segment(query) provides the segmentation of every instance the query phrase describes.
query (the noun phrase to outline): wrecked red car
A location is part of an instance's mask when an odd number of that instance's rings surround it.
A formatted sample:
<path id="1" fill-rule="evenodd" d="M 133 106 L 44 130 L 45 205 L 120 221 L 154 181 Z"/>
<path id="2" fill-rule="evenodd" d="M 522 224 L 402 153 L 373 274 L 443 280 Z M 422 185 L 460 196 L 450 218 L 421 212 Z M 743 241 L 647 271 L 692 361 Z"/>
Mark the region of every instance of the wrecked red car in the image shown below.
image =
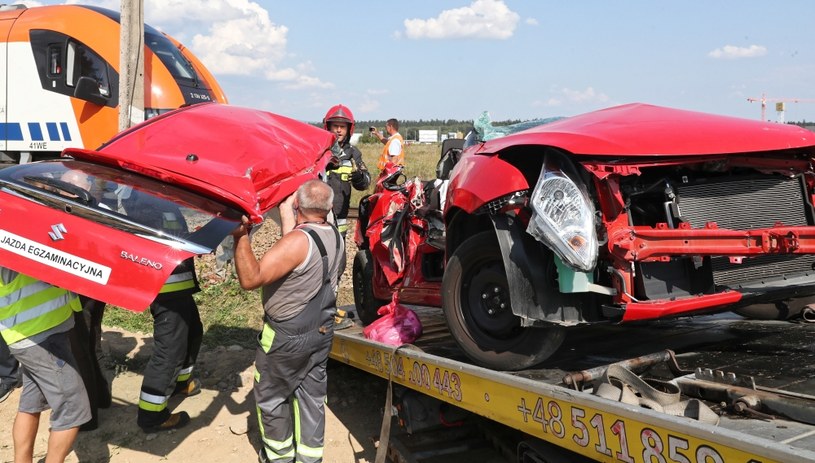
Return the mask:
<path id="1" fill-rule="evenodd" d="M 267 112 L 233 106 L 205 103 L 177 110 L 149 120 L 115 137 L 98 150 L 66 149 L 61 159 L 11 166 L 0 171 L 0 265 L 105 302 L 136 311 L 146 309 L 174 268 L 186 258 L 212 252 L 247 214 L 256 223 L 308 178 L 316 178 L 329 160 L 335 135 L 313 126 Z"/>
<path id="2" fill-rule="evenodd" d="M 396 266 L 391 258 L 375 258 L 383 230 L 401 215 L 381 213 L 393 209 L 382 203 L 384 188 L 361 203 L 357 240 L 361 250 L 353 268 L 357 309 L 363 313 L 398 291 L 401 302 L 442 306 L 450 331 L 464 352 L 477 363 L 494 369 L 522 369 L 542 362 L 558 350 L 570 326 L 598 322 L 627 322 L 734 310 L 747 317 L 778 319 L 814 315 L 808 304 L 815 301 L 815 133 L 796 126 L 734 118 L 642 104 L 630 104 L 563 119 L 486 141 L 476 132 L 470 135 L 450 176 L 443 208 L 443 245 L 429 246 L 420 205 L 403 214 L 410 219 L 395 243 L 417 243 L 401 252 L 411 259 Z M 382 218 L 384 227 L 371 226 Z M 389 234 L 386 247 L 395 242 Z"/>

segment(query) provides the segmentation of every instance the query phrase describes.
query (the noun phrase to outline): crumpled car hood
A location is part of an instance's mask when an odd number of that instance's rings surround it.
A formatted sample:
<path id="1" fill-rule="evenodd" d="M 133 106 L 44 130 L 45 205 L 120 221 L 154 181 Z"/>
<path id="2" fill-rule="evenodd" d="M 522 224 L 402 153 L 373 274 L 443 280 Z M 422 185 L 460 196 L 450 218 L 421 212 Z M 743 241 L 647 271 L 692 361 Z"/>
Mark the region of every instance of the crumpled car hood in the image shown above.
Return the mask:
<path id="1" fill-rule="evenodd" d="M 514 146 L 525 145 L 538 145 L 555 146 L 577 155 L 610 156 L 710 155 L 717 154 L 760 152 L 811 146 L 815 145 L 815 133 L 797 126 L 716 115 L 638 103 L 631 103 L 567 118 L 486 142 L 477 149 L 477 154 L 492 154 Z"/>
<path id="2" fill-rule="evenodd" d="M 97 150 L 66 149 L 63 155 L 117 165 L 125 169 L 146 174 L 228 203 L 244 211 L 256 222 L 262 221 L 262 215 L 292 193 L 306 179 L 316 177 L 329 161 L 335 136 L 328 131 L 282 116 L 254 109 L 211 103 L 204 103 L 180 109 L 149 120 L 120 134 Z"/>

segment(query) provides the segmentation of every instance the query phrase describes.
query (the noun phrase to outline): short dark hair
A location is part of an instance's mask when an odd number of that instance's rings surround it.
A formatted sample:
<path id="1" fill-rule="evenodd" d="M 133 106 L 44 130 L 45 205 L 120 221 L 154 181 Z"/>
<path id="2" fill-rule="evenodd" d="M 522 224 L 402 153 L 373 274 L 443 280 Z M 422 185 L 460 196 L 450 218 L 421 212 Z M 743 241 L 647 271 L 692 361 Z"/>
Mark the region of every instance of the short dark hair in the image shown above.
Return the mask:
<path id="1" fill-rule="evenodd" d="M 387 125 L 391 125 L 395 130 L 398 130 L 399 128 L 399 123 L 397 119 L 393 118 L 389 119 L 386 122 Z"/>

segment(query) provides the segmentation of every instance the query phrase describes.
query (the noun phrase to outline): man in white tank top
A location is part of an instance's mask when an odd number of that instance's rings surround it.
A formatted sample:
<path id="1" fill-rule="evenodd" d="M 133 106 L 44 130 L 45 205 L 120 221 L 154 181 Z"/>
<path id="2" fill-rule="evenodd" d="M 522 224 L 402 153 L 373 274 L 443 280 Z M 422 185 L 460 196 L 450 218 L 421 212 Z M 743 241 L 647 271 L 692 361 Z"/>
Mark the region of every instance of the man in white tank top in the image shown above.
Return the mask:
<path id="1" fill-rule="evenodd" d="M 247 218 L 233 233 L 236 272 L 242 288 L 248 290 L 261 288 L 264 311 L 264 327 L 258 338 L 254 391 L 259 417 L 263 447 L 259 453 L 260 462 L 289 462 L 316 463 L 322 461 L 325 420 L 324 404 L 327 391 L 326 367 L 332 339 L 339 271 L 345 264 L 344 244 L 338 230 L 326 220 L 332 208 L 333 191 L 326 183 L 310 179 L 280 205 L 282 237 L 257 261 L 252 250 L 249 233 L 251 227 Z"/>

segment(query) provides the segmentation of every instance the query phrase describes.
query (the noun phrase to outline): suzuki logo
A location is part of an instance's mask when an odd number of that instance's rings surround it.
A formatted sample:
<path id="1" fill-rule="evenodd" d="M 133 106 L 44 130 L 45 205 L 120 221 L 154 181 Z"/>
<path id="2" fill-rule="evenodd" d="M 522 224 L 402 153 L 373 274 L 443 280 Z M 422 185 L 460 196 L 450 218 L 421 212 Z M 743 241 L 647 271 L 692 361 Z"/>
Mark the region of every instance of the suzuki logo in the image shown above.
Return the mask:
<path id="1" fill-rule="evenodd" d="M 66 229 L 62 223 L 51 226 L 52 231 L 48 233 L 52 240 L 55 241 L 63 240 L 64 238 L 63 233 L 67 233 Z"/>

